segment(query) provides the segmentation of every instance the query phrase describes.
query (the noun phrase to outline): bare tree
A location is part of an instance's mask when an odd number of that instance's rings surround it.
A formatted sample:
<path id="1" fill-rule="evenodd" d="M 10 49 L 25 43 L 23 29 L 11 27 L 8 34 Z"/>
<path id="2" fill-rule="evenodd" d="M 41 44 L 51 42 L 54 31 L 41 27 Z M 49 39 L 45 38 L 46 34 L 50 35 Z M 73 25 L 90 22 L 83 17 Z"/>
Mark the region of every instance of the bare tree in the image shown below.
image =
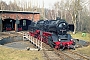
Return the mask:
<path id="1" fill-rule="evenodd" d="M 31 1 L 29 1 L 28 4 L 28 11 L 32 11 L 31 5 Z"/>
<path id="2" fill-rule="evenodd" d="M 0 10 L 6 10 L 7 9 L 7 5 L 6 2 L 5 2 L 1 0 L 0 3 Z"/>
<path id="3" fill-rule="evenodd" d="M 81 10 L 80 0 L 74 0 L 72 1 L 72 5 L 70 5 L 69 11 L 70 9 L 69 13 L 70 12 L 72 19 L 73 24 L 74 22 L 74 35 L 76 33 L 77 23 L 79 15 L 79 11 Z"/>

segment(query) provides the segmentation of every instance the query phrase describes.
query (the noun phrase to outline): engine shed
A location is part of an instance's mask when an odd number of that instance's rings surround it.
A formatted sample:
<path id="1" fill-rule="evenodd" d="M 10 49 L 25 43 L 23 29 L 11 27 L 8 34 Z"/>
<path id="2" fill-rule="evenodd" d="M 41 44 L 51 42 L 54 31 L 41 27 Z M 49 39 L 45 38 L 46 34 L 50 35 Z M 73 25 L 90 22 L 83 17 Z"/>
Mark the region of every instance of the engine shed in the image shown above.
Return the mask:
<path id="1" fill-rule="evenodd" d="M 40 13 L 39 12 L 30 12 L 30 11 L 10 11 L 10 10 L 0 10 L 0 31 L 5 31 L 7 29 L 7 30 L 15 30 L 15 31 L 18 31 L 19 30 L 19 26 L 21 29 L 20 30 L 28 30 L 28 25 L 30 25 L 31 24 L 31 21 L 37 21 L 40 20 Z M 11 28 L 9 29 L 9 27 Z M 8 29 L 7 28 L 8 28 Z"/>

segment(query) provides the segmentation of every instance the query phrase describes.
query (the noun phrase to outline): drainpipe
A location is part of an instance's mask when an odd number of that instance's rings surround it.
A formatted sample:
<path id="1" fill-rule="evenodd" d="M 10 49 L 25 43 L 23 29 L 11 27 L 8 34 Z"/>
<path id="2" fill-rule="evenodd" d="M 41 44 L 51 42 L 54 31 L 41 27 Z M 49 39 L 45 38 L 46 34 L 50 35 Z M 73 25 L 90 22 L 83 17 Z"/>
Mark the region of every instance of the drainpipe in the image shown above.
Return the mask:
<path id="1" fill-rule="evenodd" d="M 17 27 L 18 29 L 17 25 L 17 21 L 16 19 L 15 27 L 15 31 L 16 33 L 18 31 Z"/>

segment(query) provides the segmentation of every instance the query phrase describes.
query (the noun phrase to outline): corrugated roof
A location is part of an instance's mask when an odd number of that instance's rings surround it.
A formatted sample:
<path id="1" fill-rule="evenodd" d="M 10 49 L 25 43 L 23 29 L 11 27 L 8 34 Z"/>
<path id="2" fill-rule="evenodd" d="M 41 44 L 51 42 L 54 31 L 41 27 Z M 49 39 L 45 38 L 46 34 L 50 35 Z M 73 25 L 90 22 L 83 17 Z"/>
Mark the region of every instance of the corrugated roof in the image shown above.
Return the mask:
<path id="1" fill-rule="evenodd" d="M 0 13 L 16 13 L 27 14 L 40 14 L 40 12 L 36 12 L 30 11 L 18 11 L 6 10 L 0 10 Z"/>

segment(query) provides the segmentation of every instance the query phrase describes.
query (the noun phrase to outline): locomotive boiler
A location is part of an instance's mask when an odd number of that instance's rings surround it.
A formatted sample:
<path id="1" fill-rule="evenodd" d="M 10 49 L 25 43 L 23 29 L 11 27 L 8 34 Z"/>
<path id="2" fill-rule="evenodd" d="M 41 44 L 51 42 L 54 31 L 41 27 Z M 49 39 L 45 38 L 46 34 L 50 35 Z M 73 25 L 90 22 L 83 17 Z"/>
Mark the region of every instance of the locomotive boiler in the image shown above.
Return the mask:
<path id="1" fill-rule="evenodd" d="M 40 31 L 42 31 L 42 42 L 43 42 L 49 45 L 53 48 L 60 49 L 64 50 L 66 48 L 71 49 L 69 48 L 75 49 L 74 45 L 75 47 L 75 43 L 70 34 L 66 33 L 69 31 L 73 31 L 74 29 L 74 25 L 72 24 L 68 24 L 65 20 L 61 19 L 57 19 L 55 20 L 41 20 L 35 23 L 34 21 L 29 27 L 29 31 L 30 35 L 38 39 L 39 41 L 41 38 Z"/>

